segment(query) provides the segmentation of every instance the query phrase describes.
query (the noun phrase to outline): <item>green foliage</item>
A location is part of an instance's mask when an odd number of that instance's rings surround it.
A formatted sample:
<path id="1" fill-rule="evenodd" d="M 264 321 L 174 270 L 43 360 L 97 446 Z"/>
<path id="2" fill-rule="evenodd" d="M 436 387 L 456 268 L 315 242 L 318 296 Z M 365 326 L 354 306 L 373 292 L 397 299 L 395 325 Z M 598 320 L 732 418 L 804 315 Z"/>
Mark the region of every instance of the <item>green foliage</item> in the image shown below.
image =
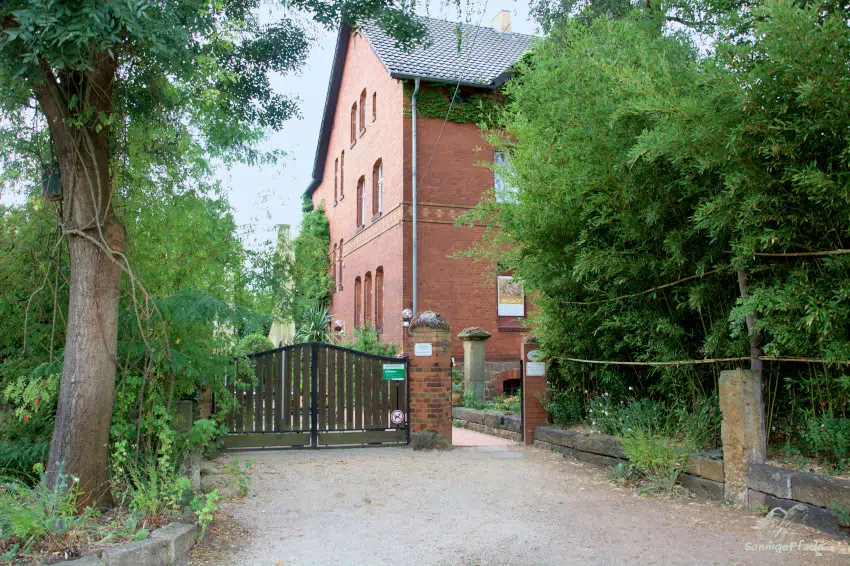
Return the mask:
<path id="1" fill-rule="evenodd" d="M 377 331 L 368 320 L 366 323 L 359 327 L 354 328 L 350 339 L 341 341 L 338 345 L 375 355 L 390 357 L 396 356 L 399 351 L 399 345 L 389 342 L 381 341 Z"/>
<path id="2" fill-rule="evenodd" d="M 330 329 L 330 322 L 329 307 L 325 304 L 317 304 L 308 308 L 301 316 L 302 320 L 301 324 L 296 328 L 295 340 L 297 343 L 308 342 L 332 343 L 332 335 Z"/>
<path id="3" fill-rule="evenodd" d="M 850 466 L 850 419 L 842 417 L 833 417 L 825 414 L 807 420 L 799 432 L 799 442 L 802 449 L 807 455 L 821 457 L 840 469 L 845 469 Z"/>
<path id="4" fill-rule="evenodd" d="M 682 470 L 687 459 L 687 451 L 673 444 L 666 438 L 640 428 L 636 428 L 627 436 L 622 438 L 622 447 L 632 466 L 643 475 L 650 482 L 644 491 L 658 489 L 669 491 L 673 489 L 679 474 Z"/>
<path id="5" fill-rule="evenodd" d="M 6 481 L 0 489 L 0 539 L 6 540 L 10 537 L 16 537 L 25 543 L 18 550 L 26 550 L 34 540 L 43 537 L 48 539 L 60 549 L 68 549 L 73 543 L 65 539 L 65 535 L 85 524 L 89 517 L 80 514 L 77 505 L 77 499 L 80 494 L 78 480 L 62 472 L 60 465 L 56 487 L 51 488 L 43 481 L 39 481 L 33 488 L 18 481 Z M 38 466 L 37 471 L 43 476 L 43 467 Z"/>
<path id="6" fill-rule="evenodd" d="M 582 400 L 565 391 L 556 391 L 551 394 L 551 399 L 544 403 L 546 410 L 551 416 L 554 424 L 560 426 L 565 426 L 579 422 L 584 418 L 584 408 Z"/>
<path id="7" fill-rule="evenodd" d="M 234 458 L 232 462 L 224 466 L 223 471 L 230 476 L 227 482 L 228 487 L 237 488 L 241 496 L 247 496 L 251 483 L 251 479 L 249 475 L 255 461 L 250 459 L 245 461 L 241 467 L 238 459 Z"/>
<path id="8" fill-rule="evenodd" d="M 635 472 L 630 463 L 621 461 L 614 465 L 608 467 L 608 472 L 606 476 L 609 480 L 613 481 L 620 485 L 624 485 L 632 479 L 634 480 Z"/>
<path id="9" fill-rule="evenodd" d="M 483 409 L 487 406 L 486 402 L 477 398 L 474 391 L 470 390 L 463 391 L 462 402 L 462 406 L 469 409 L 479 410 Z"/>
<path id="10" fill-rule="evenodd" d="M 472 123 L 484 126 L 493 125 L 502 107 L 503 102 L 499 94 L 495 93 L 482 94 L 470 89 L 458 89 L 456 93 L 456 85 L 444 85 L 422 84 L 417 95 L 417 115 L 421 118 L 429 118 L 462 123 Z M 414 88 L 412 81 L 404 81 L 404 92 L 406 99 L 404 113 L 405 117 L 410 117 L 411 110 L 410 105 Z"/>
<path id="11" fill-rule="evenodd" d="M 509 82 L 500 127 L 487 137 L 511 158 L 503 173 L 516 190 L 513 202 L 498 202 L 490 195 L 461 221 L 485 223 L 486 235 L 468 254 L 489 264 L 493 271 L 513 270 L 536 298 L 535 333 L 551 364 L 550 387 L 580 397 L 583 391 L 607 391 L 620 400 L 632 387 L 672 409 L 697 407 L 714 393 L 719 372 L 730 365 L 630 367 L 582 364 L 569 359 L 649 362 L 749 356 L 746 316 L 755 315 L 765 355 L 840 361 L 850 359 L 849 256 L 776 257 L 761 255 L 847 249 L 850 236 L 847 224 L 835 220 L 850 215 L 847 138 L 850 79 L 846 71 L 850 33 L 847 10 L 828 2 L 800 3 L 776 0 L 739 11 L 733 3 L 721 23 L 732 31 L 716 35 L 712 50 L 703 54 L 689 34 L 664 31 L 665 11 L 611 12 L 594 20 L 592 13 L 557 23 Z M 849 397 L 843 366 L 767 363 L 763 372 L 770 420 L 794 413 L 793 402 L 840 407 Z M 738 273 L 748 276 L 748 298 L 740 297 Z M 721 4 L 711 4 L 706 22 Z M 580 11 L 585 4 L 566 3 Z"/>
<path id="12" fill-rule="evenodd" d="M 236 350 L 237 355 L 247 355 L 270 350 L 274 348 L 274 346 L 267 336 L 262 334 L 251 334 L 244 337 L 237 343 Z"/>
<path id="13" fill-rule="evenodd" d="M 212 523 L 214 518 L 213 513 L 218 510 L 218 506 L 216 502 L 219 498 L 217 491 L 212 491 L 205 494 L 199 494 L 193 497 L 190 505 L 196 516 L 201 529 L 201 538 L 205 534 L 207 529 Z"/>
<path id="14" fill-rule="evenodd" d="M 827 508 L 829 512 L 833 515 L 840 526 L 846 528 L 850 527 L 850 509 L 840 504 L 839 500 L 836 498 L 831 501 Z"/>

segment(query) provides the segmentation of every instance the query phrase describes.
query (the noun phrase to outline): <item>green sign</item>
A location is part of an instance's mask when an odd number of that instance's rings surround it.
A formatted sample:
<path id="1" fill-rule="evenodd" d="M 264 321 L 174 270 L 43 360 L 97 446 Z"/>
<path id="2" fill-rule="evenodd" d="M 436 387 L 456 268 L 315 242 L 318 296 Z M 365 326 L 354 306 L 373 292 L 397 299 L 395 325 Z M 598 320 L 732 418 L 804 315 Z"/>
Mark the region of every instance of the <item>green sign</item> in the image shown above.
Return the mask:
<path id="1" fill-rule="evenodd" d="M 389 364 L 385 363 L 383 366 L 382 380 L 405 380 L 405 364 Z"/>

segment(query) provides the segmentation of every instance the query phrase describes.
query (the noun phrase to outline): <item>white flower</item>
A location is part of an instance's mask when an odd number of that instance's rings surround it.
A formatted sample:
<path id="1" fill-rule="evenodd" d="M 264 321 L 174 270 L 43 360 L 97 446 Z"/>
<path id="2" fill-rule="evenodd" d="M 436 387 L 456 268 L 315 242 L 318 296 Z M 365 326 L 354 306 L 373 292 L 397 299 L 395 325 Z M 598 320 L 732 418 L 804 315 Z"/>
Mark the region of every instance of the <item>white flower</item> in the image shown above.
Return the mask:
<path id="1" fill-rule="evenodd" d="M 632 385 L 631 387 L 630 385 L 628 388 L 629 391 L 632 391 L 633 389 Z"/>
<path id="2" fill-rule="evenodd" d="M 595 425 L 596 424 L 595 421 L 592 421 L 592 425 Z"/>
<path id="3" fill-rule="evenodd" d="M 77 477 L 73 477 L 73 481 L 76 483 L 80 482 L 79 481 L 79 478 Z"/>
<path id="4" fill-rule="evenodd" d="M 584 393 L 587 394 L 588 394 L 588 390 L 584 390 Z"/>

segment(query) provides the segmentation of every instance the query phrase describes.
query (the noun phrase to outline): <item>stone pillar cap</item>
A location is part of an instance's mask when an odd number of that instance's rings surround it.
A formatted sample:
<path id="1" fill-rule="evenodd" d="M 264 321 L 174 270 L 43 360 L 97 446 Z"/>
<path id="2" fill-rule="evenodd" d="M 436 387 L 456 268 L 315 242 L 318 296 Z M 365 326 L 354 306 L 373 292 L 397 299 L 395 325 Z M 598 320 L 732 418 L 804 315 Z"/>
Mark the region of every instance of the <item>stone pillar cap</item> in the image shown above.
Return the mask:
<path id="1" fill-rule="evenodd" d="M 525 336 L 522 340 L 522 344 L 537 344 L 538 342 L 537 338 L 534 336 Z"/>
<path id="2" fill-rule="evenodd" d="M 457 335 L 461 340 L 468 341 L 483 341 L 488 339 L 493 335 L 480 327 L 469 327 L 464 329 Z"/>
<path id="3" fill-rule="evenodd" d="M 441 315 L 433 311 L 423 311 L 417 315 L 411 323 L 409 329 L 413 330 L 417 328 L 426 328 L 449 331 L 450 327 L 448 321 Z"/>

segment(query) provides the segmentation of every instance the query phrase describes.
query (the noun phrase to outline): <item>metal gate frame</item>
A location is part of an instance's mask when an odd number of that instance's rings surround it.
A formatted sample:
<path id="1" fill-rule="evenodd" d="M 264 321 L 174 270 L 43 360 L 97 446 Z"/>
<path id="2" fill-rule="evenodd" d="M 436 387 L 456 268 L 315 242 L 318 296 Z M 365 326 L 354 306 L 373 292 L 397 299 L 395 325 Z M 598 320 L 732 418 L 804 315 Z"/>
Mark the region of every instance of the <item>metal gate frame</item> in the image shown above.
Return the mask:
<path id="1" fill-rule="evenodd" d="M 227 415 L 228 432 L 224 437 L 224 448 L 261 448 L 284 447 L 318 448 L 324 446 L 406 444 L 410 443 L 410 358 L 380 356 L 330 344 L 310 342 L 287 346 L 248 355 L 248 359 L 253 360 L 257 383 L 255 387 L 240 388 L 234 383 L 229 385 L 231 392 L 240 399 L 238 409 Z M 401 381 L 383 380 L 380 373 L 376 374 L 378 363 L 404 364 L 404 385 L 391 391 L 392 385 L 374 385 Z M 304 428 L 306 367 L 309 358 L 309 428 Z M 394 427 L 389 420 L 390 411 L 401 408 L 405 414 L 404 422 Z M 343 361 L 341 366 L 328 365 L 330 351 Z M 346 397 L 333 407 L 328 406 L 337 391 Z M 380 406 L 368 407 L 366 393 L 371 397 L 370 404 L 378 398 Z M 334 413 L 341 418 L 341 428 L 335 425 Z M 367 426 L 367 419 L 374 425 L 376 414 L 379 426 Z M 394 407 L 393 396 L 404 406 Z M 287 388 L 286 401 L 282 399 L 281 391 Z M 300 398 L 302 402 L 296 403 L 292 394 Z M 385 415 L 380 414 L 385 406 L 389 411 Z M 403 390 L 404 400 L 398 399 Z M 291 426 L 294 421 L 302 427 Z M 326 373 L 320 376 L 320 369 Z M 308 347 L 309 357 L 305 356 Z"/>

